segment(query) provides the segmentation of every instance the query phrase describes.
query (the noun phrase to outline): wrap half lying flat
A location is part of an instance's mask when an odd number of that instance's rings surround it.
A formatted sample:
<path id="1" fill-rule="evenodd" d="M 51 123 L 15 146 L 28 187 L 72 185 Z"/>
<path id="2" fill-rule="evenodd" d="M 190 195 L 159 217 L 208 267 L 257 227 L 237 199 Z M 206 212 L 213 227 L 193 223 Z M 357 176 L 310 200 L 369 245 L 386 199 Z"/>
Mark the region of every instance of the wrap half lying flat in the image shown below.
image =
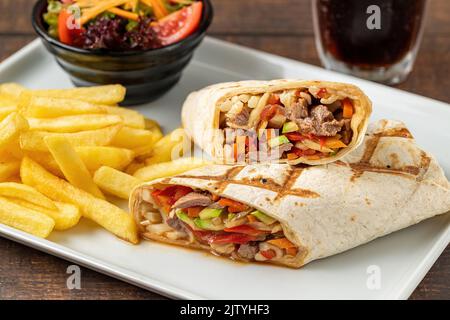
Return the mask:
<path id="1" fill-rule="evenodd" d="M 188 135 L 208 154 L 220 163 L 234 163 L 243 162 L 250 163 L 274 161 L 293 164 L 303 163 L 313 165 L 329 163 L 338 160 L 354 149 L 362 142 L 371 112 L 371 102 L 359 88 L 349 84 L 320 81 L 306 81 L 282 79 L 269 81 L 246 81 L 215 84 L 190 94 L 184 103 L 182 111 L 182 123 Z M 272 132 L 266 133 L 269 128 Z"/>
<path id="2" fill-rule="evenodd" d="M 383 120 L 370 126 L 363 144 L 355 151 L 340 161 L 322 166 L 302 167 L 293 167 L 286 164 L 263 164 L 240 166 L 214 165 L 193 170 L 179 176 L 152 181 L 135 189 L 130 200 L 130 207 L 140 228 L 141 235 L 145 238 L 177 245 L 207 250 L 235 259 L 249 261 L 261 261 L 293 267 L 299 267 L 313 260 L 336 254 L 450 210 L 450 185 L 437 161 L 429 154 L 417 147 L 409 132 L 402 123 Z"/>

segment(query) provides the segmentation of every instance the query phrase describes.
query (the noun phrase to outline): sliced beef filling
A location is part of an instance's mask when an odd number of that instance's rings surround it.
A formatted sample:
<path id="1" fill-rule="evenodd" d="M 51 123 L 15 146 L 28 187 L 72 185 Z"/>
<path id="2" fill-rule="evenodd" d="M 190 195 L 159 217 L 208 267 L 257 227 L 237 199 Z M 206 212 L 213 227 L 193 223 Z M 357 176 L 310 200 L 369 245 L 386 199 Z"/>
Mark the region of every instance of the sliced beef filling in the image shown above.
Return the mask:
<path id="1" fill-rule="evenodd" d="M 334 117 L 333 113 L 330 112 L 327 107 L 322 105 L 318 105 L 311 109 L 311 116 L 304 119 L 300 119 L 296 120 L 296 122 L 300 128 L 300 132 L 308 134 L 312 134 L 318 136 L 325 136 L 329 137 L 334 136 L 341 131 L 344 124 L 343 120 L 338 121 Z"/>
<path id="2" fill-rule="evenodd" d="M 289 120 L 294 121 L 295 121 L 306 118 L 309 116 L 308 108 L 308 104 L 306 100 L 302 98 L 301 97 L 298 101 L 294 103 L 289 106 L 286 106 L 286 115 Z"/>
<path id="3" fill-rule="evenodd" d="M 209 206 L 213 202 L 210 197 L 207 196 L 203 194 L 195 192 L 191 192 L 177 200 L 173 205 L 172 208 L 178 209 L 189 208 L 187 207 L 206 206 L 204 207 Z"/>
<path id="4" fill-rule="evenodd" d="M 241 128 L 247 126 L 248 124 L 249 119 L 250 115 L 250 109 L 246 107 L 243 107 L 240 111 L 236 112 L 232 112 L 228 113 L 228 116 L 227 123 L 230 127 L 235 128 Z"/>

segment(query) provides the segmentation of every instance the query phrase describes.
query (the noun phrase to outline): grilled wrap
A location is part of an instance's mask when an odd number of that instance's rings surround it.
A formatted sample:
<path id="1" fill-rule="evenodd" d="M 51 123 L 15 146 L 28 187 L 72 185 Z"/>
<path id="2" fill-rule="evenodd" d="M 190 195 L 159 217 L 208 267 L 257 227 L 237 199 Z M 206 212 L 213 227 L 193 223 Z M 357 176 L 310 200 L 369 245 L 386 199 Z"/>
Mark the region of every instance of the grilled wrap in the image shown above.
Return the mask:
<path id="1" fill-rule="evenodd" d="M 357 87 L 349 84 L 320 81 L 307 81 L 282 79 L 270 81 L 246 81 L 215 84 L 190 94 L 184 103 L 182 111 L 182 123 L 188 135 L 208 154 L 221 163 L 235 163 L 278 162 L 294 164 L 304 163 L 312 165 L 325 164 L 338 160 L 354 149 L 362 142 L 371 112 L 371 103 L 367 96 Z"/>
<path id="2" fill-rule="evenodd" d="M 130 208 L 138 224 L 143 238 L 183 246 L 201 249 L 240 260 L 266 262 L 297 268 L 313 260 L 336 254 L 450 210 L 450 185 L 437 161 L 416 145 L 410 133 L 401 122 L 382 120 L 370 126 L 366 138 L 360 147 L 340 161 L 320 166 L 298 167 L 281 164 L 258 164 L 243 166 L 214 165 L 193 170 L 178 176 L 152 181 L 135 189 L 130 200 Z"/>

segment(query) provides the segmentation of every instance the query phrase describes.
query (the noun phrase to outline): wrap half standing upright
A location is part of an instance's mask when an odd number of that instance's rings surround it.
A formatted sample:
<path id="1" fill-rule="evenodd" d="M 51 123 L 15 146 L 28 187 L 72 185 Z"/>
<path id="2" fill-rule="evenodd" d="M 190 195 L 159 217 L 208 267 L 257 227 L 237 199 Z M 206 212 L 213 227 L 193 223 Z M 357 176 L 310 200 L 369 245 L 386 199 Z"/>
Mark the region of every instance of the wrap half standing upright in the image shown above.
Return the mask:
<path id="1" fill-rule="evenodd" d="M 263 162 L 277 162 L 293 164 L 303 163 L 313 165 L 330 163 L 341 158 L 354 149 L 362 142 L 372 109 L 370 100 L 358 87 L 349 84 L 320 81 L 307 81 L 282 79 L 269 81 L 246 81 L 215 84 L 190 94 L 184 103 L 182 111 L 182 123 L 189 137 L 208 154 L 220 163 L 229 163 L 244 162 L 248 163 Z"/>

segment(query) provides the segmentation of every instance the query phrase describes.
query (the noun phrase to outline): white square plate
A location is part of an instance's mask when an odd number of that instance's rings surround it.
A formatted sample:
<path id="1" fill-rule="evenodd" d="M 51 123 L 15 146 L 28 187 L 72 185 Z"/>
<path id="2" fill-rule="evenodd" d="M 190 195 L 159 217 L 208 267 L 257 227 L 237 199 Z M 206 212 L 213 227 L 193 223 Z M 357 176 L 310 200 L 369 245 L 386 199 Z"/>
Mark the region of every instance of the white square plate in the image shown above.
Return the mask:
<path id="1" fill-rule="evenodd" d="M 418 284 L 449 242 L 450 234 L 450 216 L 446 214 L 432 219 L 335 256 L 311 263 L 299 270 L 269 266 L 236 263 L 201 252 L 178 248 L 152 242 L 143 242 L 136 247 L 121 241 L 85 219 L 77 227 L 65 232 L 55 232 L 46 240 L 40 239 L 0 224 L 0 232 L 2 236 L 167 296 L 179 298 L 244 299 L 406 299 Z M 180 107 L 188 92 L 213 83 L 233 80 L 291 78 L 316 79 L 349 82 L 360 86 L 374 102 L 374 114 L 371 121 L 382 118 L 398 119 L 405 122 L 417 139 L 419 144 L 437 157 L 449 178 L 450 174 L 450 131 L 446 130 L 450 122 L 450 108 L 448 104 L 355 78 L 335 73 L 310 65 L 234 45 L 210 38 L 206 38 L 178 84 L 167 94 L 157 101 L 135 109 L 161 122 L 166 132 L 180 125 Z M 17 82 L 31 88 L 63 88 L 72 86 L 68 78 L 38 40 L 37 40 L 15 54 L 0 65 L 0 82 Z M 372 269 L 370 265 L 379 267 L 381 279 L 380 287 L 371 289 L 367 285 Z"/>

